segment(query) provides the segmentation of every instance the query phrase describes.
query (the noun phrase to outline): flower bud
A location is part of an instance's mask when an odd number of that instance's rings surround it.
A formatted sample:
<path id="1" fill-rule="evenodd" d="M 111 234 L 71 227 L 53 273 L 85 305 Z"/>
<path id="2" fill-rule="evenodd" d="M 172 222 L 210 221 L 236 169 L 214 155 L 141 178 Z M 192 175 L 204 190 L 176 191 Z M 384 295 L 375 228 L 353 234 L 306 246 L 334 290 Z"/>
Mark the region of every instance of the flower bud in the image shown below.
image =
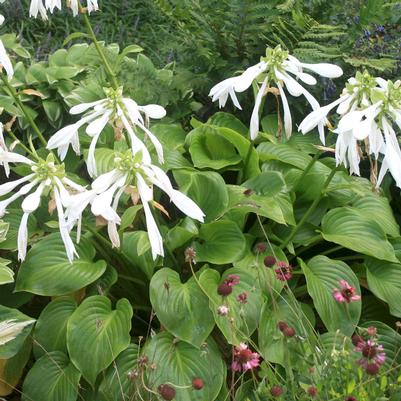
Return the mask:
<path id="1" fill-rule="evenodd" d="M 372 375 L 372 376 L 376 375 L 379 371 L 380 367 L 380 365 L 376 363 L 368 363 L 366 367 L 366 372 L 368 375 Z"/>
<path id="2" fill-rule="evenodd" d="M 200 378 L 194 378 L 192 381 L 192 385 L 195 390 L 201 390 L 204 386 L 204 381 Z"/>
<path id="3" fill-rule="evenodd" d="M 158 386 L 158 391 L 161 396 L 164 400 L 169 401 L 173 400 L 176 394 L 176 390 L 174 388 L 167 384 L 162 384 Z"/>
<path id="4" fill-rule="evenodd" d="M 352 342 L 354 346 L 358 346 L 358 344 L 363 343 L 364 343 L 364 338 L 359 335 L 353 335 L 352 338 Z"/>
<path id="5" fill-rule="evenodd" d="M 312 396 L 310 397 L 315 397 L 317 395 L 318 391 L 316 387 L 314 386 L 310 386 L 307 390 L 308 395 Z"/>
<path id="6" fill-rule="evenodd" d="M 374 336 L 377 334 L 377 330 L 376 327 L 371 326 L 367 328 L 367 331 L 368 335 L 373 337 Z"/>
<path id="7" fill-rule="evenodd" d="M 264 259 L 264 265 L 267 267 L 273 267 L 276 263 L 276 258 L 273 256 L 266 256 Z"/>
<path id="8" fill-rule="evenodd" d="M 255 246 L 255 251 L 258 253 L 264 253 L 266 251 L 267 247 L 267 245 L 266 244 L 261 242 L 262 243 L 257 243 Z"/>
<path id="9" fill-rule="evenodd" d="M 282 331 L 285 337 L 289 337 L 290 338 L 294 336 L 295 336 L 296 332 L 294 328 L 292 327 L 287 327 Z"/>
<path id="10" fill-rule="evenodd" d="M 224 282 L 220 284 L 217 289 L 218 294 L 224 297 L 225 297 L 231 294 L 233 290 L 231 286 Z"/>
<path id="11" fill-rule="evenodd" d="M 278 397 L 283 394 L 283 388 L 277 384 L 270 389 L 270 394 L 274 397 Z"/>
<path id="12" fill-rule="evenodd" d="M 288 326 L 285 322 L 281 321 L 279 321 L 277 326 L 280 331 L 283 332 Z"/>

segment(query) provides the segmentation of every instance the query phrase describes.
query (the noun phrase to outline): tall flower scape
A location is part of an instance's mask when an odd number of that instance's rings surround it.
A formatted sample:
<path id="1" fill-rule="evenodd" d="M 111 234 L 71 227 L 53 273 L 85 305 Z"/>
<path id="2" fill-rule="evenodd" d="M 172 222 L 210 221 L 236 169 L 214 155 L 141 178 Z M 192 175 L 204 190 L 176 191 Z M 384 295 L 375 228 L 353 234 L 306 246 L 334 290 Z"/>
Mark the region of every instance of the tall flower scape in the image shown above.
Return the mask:
<path id="1" fill-rule="evenodd" d="M 188 216 L 203 223 L 204 213 L 193 201 L 173 187 L 167 174 L 158 166 L 153 164 L 151 154 L 144 141 L 148 138 L 156 152 L 158 161 L 162 165 L 164 160 L 162 144 L 148 128 L 149 119 L 161 119 L 167 114 L 163 107 L 153 104 L 140 106 L 134 100 L 123 96 L 123 88 L 104 88 L 105 98 L 91 103 L 78 104 L 70 109 L 71 115 L 84 114 L 76 123 L 64 127 L 50 137 L 46 147 L 51 151 L 56 148 L 60 160 L 51 152 L 44 161 L 33 149 L 29 158 L 9 150 L 4 139 L 2 125 L 0 133 L 0 164 L 4 167 L 7 177 L 11 174 L 9 165 L 24 164 L 30 170 L 28 174 L 16 180 L 0 184 L 0 196 L 9 196 L 0 202 L 0 217 L 6 213 L 10 204 L 18 199 L 23 198 L 21 206 L 23 213 L 18 233 L 18 259 L 23 261 L 26 255 L 28 240 L 28 217 L 40 207 L 42 198 L 47 197 L 55 206 L 58 216 L 59 231 L 65 246 L 67 256 L 70 261 L 78 255 L 70 235 L 73 228 L 77 226 L 77 242 L 80 237 L 82 212 L 90 205 L 91 212 L 97 217 L 102 217 L 107 223 L 109 236 L 113 246 L 119 247 L 120 243 L 117 226 L 121 221 L 118 211 L 119 200 L 124 193 L 129 193 L 136 189 L 144 209 L 148 235 L 154 260 L 158 255 L 164 256 L 163 241 L 151 208 L 160 206 L 154 201 L 154 186 L 158 187 L 168 195 L 175 206 Z M 117 127 L 123 127 L 123 138 L 127 146 L 126 152 L 115 152 L 114 169 L 99 175 L 97 171 L 96 156 L 96 146 L 107 125 L 111 125 L 117 132 Z M 80 185 L 69 178 L 62 163 L 70 146 L 76 153 L 80 155 L 80 141 L 78 130 L 84 126 L 87 135 L 92 138 L 86 161 L 88 173 L 94 180 L 89 189 Z M 30 14 L 36 18 L 39 13 L 45 20 L 47 11 L 53 12 L 55 8 L 61 8 L 61 1 L 32 0 Z M 0 61 L 10 80 L 13 75 L 12 64 L 0 41 Z M 96 0 L 88 0 L 87 12 L 98 10 Z M 78 1 L 69 1 L 68 5 L 72 8 L 74 15 L 78 12 Z M 137 131 L 142 132 L 142 138 Z"/>

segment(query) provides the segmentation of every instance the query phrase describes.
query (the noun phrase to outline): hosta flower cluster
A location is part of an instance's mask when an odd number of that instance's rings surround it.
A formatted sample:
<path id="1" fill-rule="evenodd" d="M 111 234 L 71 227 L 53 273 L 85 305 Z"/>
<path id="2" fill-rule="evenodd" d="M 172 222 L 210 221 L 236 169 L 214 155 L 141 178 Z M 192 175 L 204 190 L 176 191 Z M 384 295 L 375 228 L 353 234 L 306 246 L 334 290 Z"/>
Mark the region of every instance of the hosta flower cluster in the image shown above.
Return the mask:
<path id="1" fill-rule="evenodd" d="M 53 13 L 57 9 L 62 10 L 62 0 L 31 0 L 29 12 L 30 16 L 36 18 L 40 15 L 43 20 L 47 20 L 48 18 L 47 12 Z M 66 3 L 67 7 L 71 9 L 74 16 L 78 15 L 80 8 L 80 0 L 67 0 Z M 97 0 L 87 0 L 87 7 L 86 9 L 89 14 L 93 11 L 97 11 L 99 9 Z"/>

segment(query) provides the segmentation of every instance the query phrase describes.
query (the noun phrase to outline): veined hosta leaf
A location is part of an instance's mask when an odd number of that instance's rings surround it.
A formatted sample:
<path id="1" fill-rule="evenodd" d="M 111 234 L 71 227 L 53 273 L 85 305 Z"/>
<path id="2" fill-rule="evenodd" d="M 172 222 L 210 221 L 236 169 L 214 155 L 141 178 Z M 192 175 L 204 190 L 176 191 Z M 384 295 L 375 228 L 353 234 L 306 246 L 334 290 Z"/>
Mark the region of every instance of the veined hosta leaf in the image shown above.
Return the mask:
<path id="1" fill-rule="evenodd" d="M 215 126 L 228 128 L 239 133 L 243 136 L 248 136 L 249 128 L 242 123 L 238 118 L 233 115 L 229 113 L 223 112 L 217 112 L 212 115 L 206 123 Z"/>
<path id="2" fill-rule="evenodd" d="M 146 374 L 147 383 L 156 390 L 159 385 L 170 382 L 183 387 L 177 388 L 174 400 L 179 401 L 211 401 L 215 400 L 219 393 L 225 379 L 226 368 L 215 343 L 211 338 L 199 349 L 183 341 L 178 341 L 170 334 L 166 332 L 162 332 L 153 337 L 150 341 L 147 342 L 143 350 L 142 355 L 147 357 L 150 363 L 154 363 L 157 368 L 155 370 L 147 369 Z M 194 378 L 201 378 L 205 384 L 202 390 L 194 391 L 190 384 Z"/>
<path id="3" fill-rule="evenodd" d="M 223 264 L 235 262 L 240 259 L 245 249 L 246 241 L 242 232 L 235 222 L 224 220 L 218 221 L 202 225 L 199 232 L 199 236 L 194 245 L 196 253 L 196 260 L 200 262 L 207 262 L 217 264 Z"/>
<path id="4" fill-rule="evenodd" d="M 315 308 L 329 332 L 339 330 L 346 335 L 352 335 L 359 320 L 361 313 L 361 301 L 354 301 L 348 304 L 338 303 L 333 297 L 333 291 L 335 288 L 340 289 L 340 280 L 346 280 L 350 285 L 356 289 L 356 293 L 360 295 L 360 289 L 357 277 L 348 265 L 341 261 L 329 259 L 328 257 L 319 255 L 311 259 L 306 263 L 299 259 L 300 264 L 306 279 L 308 291 L 313 300 Z"/>
<path id="5" fill-rule="evenodd" d="M 366 255 L 372 256 L 379 259 L 397 263 L 398 261 L 395 255 L 393 247 L 387 240 L 385 233 L 378 223 L 367 218 L 362 212 L 355 208 L 347 207 L 340 207 L 331 210 L 325 215 L 322 221 L 322 234 L 325 239 Z"/>
<path id="6" fill-rule="evenodd" d="M 150 285 L 150 300 L 158 318 L 163 326 L 171 333 L 180 339 L 189 343 L 199 348 L 209 335 L 214 326 L 214 320 L 212 312 L 209 309 L 209 300 L 192 276 L 186 283 L 182 283 L 178 273 L 168 268 L 161 268 L 152 278 Z"/>
<path id="7" fill-rule="evenodd" d="M 390 312 L 393 316 L 401 317 L 401 264 L 397 263 L 390 263 L 372 258 L 366 258 L 367 277 L 368 285 L 373 294 L 387 303 L 389 304 Z"/>
<path id="8" fill-rule="evenodd" d="M 0 285 L 6 284 L 14 282 L 14 273 L 6 264 L 8 262 L 7 260 L 5 264 L 1 258 L 0 259 Z"/>
<path id="9" fill-rule="evenodd" d="M 59 233 L 55 233 L 45 237 L 35 244 L 28 253 L 27 258 L 22 264 L 17 277 L 16 286 L 16 291 L 25 291 L 40 295 L 49 296 L 59 296 L 69 294 L 85 287 L 96 280 L 103 274 L 106 268 L 106 263 L 103 261 L 92 262 L 95 255 L 95 249 L 88 239 L 82 237 L 79 244 L 76 244 L 76 249 L 79 255 L 72 263 L 69 262 L 65 253 L 65 248 Z"/>
<path id="10" fill-rule="evenodd" d="M 129 377 L 130 372 L 133 372 L 137 367 L 137 362 L 140 351 L 138 345 L 134 344 L 130 344 L 127 349 L 120 354 L 112 365 L 108 368 L 102 381 L 99 387 L 99 391 L 102 401 L 119 401 L 135 399 L 134 395 L 138 390 L 137 386 L 133 385 L 133 384 Z"/>
<path id="11" fill-rule="evenodd" d="M 207 269 L 201 274 L 199 279 L 203 289 L 207 292 L 209 299 L 209 307 L 212 311 L 216 323 L 230 344 L 237 345 L 241 342 L 246 342 L 255 330 L 257 326 L 264 299 L 259 286 L 253 275 L 241 269 L 232 268 L 225 271 L 222 277 L 216 270 L 211 269 Z M 234 274 L 240 276 L 240 283 L 234 286 L 231 294 L 224 298 L 218 294 L 217 289 L 219 285 L 229 274 Z M 224 305 L 229 308 L 229 312 L 227 316 L 220 316 L 216 310 L 220 305 Z M 235 298 L 241 293 L 247 293 L 247 301 L 244 305 Z"/>
<path id="12" fill-rule="evenodd" d="M 121 299 L 117 302 L 115 311 L 111 307 L 111 302 L 107 297 L 101 296 L 93 296 L 84 300 L 68 320 L 67 329 L 67 346 L 70 357 L 75 366 L 79 369 L 86 380 L 93 386 L 99 373 L 108 367 L 111 363 L 123 350 L 127 348 L 130 342 L 131 319 L 133 314 L 132 308 L 127 299 Z"/>
<path id="13" fill-rule="evenodd" d="M 76 309 L 77 305 L 76 301 L 71 297 L 61 297 L 55 299 L 46 306 L 41 313 L 38 320 L 33 333 L 34 343 L 34 354 L 37 359 L 49 352 L 60 351 L 67 354 L 66 336 L 68 319 Z"/>
<path id="14" fill-rule="evenodd" d="M 55 351 L 44 355 L 38 360 L 29 371 L 23 384 L 22 397 L 22 401 L 76 401 L 78 394 L 78 386 L 81 375 L 80 373 L 65 354 L 59 351 Z"/>
<path id="15" fill-rule="evenodd" d="M 22 211 L 19 209 L 14 209 L 10 208 L 12 209 L 8 209 L 8 214 L 5 215 L 2 224 L 7 223 L 8 227 L 6 238 L 4 238 L 0 243 L 0 249 L 12 250 L 17 249 L 17 235 L 20 223 L 22 216 Z M 34 234 L 34 231 L 36 227 L 36 221 L 35 216 L 31 215 L 28 220 L 28 231 L 30 236 Z"/>
<path id="16" fill-rule="evenodd" d="M 3 321 L 0 322 L 0 347 L 15 339 L 22 331 L 26 326 L 33 324 L 36 321 L 34 320 L 21 321 L 19 322 L 14 319 Z"/>
<path id="17" fill-rule="evenodd" d="M 386 197 L 373 194 L 369 196 L 364 196 L 357 200 L 352 206 L 356 208 L 361 211 L 366 218 L 374 221 L 378 223 L 385 233 L 393 237 L 398 237 L 400 234 L 400 230 L 398 225 L 394 217 L 393 212 L 391 208 L 388 200 Z"/>
<path id="18" fill-rule="evenodd" d="M 31 332 L 35 320 L 25 315 L 16 309 L 8 308 L 0 305 L 0 359 L 8 359 L 14 356 L 21 348 L 24 342 Z"/>

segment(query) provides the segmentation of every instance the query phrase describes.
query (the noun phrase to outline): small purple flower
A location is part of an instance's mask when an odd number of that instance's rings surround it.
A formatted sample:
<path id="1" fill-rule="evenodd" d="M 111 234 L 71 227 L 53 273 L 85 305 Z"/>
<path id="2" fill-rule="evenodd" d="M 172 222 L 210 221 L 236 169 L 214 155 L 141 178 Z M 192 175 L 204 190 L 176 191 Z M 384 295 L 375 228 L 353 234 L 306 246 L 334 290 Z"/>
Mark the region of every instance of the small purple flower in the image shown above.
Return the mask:
<path id="1" fill-rule="evenodd" d="M 292 277 L 292 270 L 293 270 L 292 266 L 289 265 L 284 262 L 278 262 L 276 263 L 277 267 L 275 270 L 276 278 L 281 281 L 289 281 Z"/>
<path id="2" fill-rule="evenodd" d="M 235 347 L 233 353 L 234 351 L 233 359 L 234 359 L 231 365 L 231 369 L 235 372 L 244 372 L 248 370 L 252 370 L 260 365 L 260 356 L 257 352 L 252 352 L 245 343 L 240 343 L 240 345 Z"/>
<path id="3" fill-rule="evenodd" d="M 350 285 L 346 280 L 342 280 L 338 282 L 340 283 L 341 289 L 334 288 L 333 292 L 332 294 L 335 300 L 340 303 L 345 303 L 343 302 L 349 303 L 353 301 L 358 301 L 362 298 L 361 297 L 355 293 L 355 288 Z"/>

